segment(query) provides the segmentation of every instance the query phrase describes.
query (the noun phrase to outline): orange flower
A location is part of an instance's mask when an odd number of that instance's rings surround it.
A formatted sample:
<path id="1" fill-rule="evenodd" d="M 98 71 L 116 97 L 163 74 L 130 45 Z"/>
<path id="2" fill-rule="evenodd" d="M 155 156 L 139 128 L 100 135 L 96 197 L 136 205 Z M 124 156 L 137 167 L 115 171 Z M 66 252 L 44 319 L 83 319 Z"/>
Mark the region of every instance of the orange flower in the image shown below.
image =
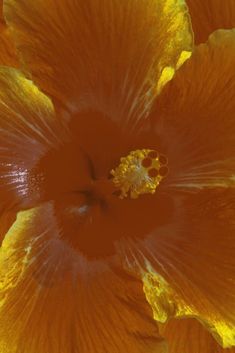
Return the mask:
<path id="1" fill-rule="evenodd" d="M 235 237 L 234 233 L 235 195 L 235 123 L 234 114 L 235 74 L 235 30 L 220 30 L 211 35 L 207 43 L 194 48 L 189 14 L 183 0 L 59 0 L 4 0 L 4 12 L 8 27 L 1 32 L 0 44 L 6 41 L 5 33 L 11 33 L 19 53 L 20 61 L 16 60 L 14 45 L 7 40 L 10 50 L 2 49 L 0 62 L 8 66 L 0 66 L 0 218 L 0 233 L 2 244 L 0 251 L 0 353 L 167 353 L 211 353 L 234 352 L 235 338 Z M 195 5 L 189 1 L 197 42 L 224 23 L 223 19 L 205 31 L 197 32 Z"/>

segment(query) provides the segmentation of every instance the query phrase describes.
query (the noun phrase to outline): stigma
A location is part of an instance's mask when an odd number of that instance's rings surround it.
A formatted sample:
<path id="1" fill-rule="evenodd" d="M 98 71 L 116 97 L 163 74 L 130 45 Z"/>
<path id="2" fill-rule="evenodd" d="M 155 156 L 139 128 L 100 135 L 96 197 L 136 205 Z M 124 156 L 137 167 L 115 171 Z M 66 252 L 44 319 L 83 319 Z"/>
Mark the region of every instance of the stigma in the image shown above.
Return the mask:
<path id="1" fill-rule="evenodd" d="M 111 169 L 112 180 L 118 192 L 118 196 L 122 199 L 129 197 L 132 199 L 136 199 L 143 194 L 154 194 L 157 188 L 162 180 L 168 173 L 168 168 L 167 166 L 168 162 L 166 156 L 163 155 L 154 150 L 148 149 L 143 149 L 130 152 L 128 156 L 120 158 L 120 163 L 118 167 L 112 170 Z"/>

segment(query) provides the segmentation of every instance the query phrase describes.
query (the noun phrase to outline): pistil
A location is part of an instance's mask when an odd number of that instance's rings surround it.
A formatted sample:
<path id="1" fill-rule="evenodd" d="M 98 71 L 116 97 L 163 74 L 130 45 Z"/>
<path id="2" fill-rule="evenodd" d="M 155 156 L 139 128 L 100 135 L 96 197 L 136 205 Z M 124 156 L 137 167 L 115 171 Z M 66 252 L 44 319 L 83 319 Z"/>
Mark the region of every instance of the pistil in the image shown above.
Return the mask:
<path id="1" fill-rule="evenodd" d="M 166 156 L 163 155 L 154 150 L 146 149 L 132 151 L 128 156 L 121 158 L 119 166 L 115 169 L 111 170 L 112 180 L 117 190 L 119 190 L 119 197 L 122 199 L 129 197 L 132 199 L 136 199 L 143 194 L 154 194 L 156 190 L 163 178 L 167 175 L 168 171 L 167 163 L 168 163 Z"/>

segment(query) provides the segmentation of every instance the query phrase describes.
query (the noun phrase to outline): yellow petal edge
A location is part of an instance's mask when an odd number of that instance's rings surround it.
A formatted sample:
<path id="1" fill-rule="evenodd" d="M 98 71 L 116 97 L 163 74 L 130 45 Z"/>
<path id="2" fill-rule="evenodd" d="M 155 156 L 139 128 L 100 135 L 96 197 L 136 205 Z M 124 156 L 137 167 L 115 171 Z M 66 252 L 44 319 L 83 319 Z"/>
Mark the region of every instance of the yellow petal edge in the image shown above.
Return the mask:
<path id="1" fill-rule="evenodd" d="M 153 310 L 154 319 L 159 323 L 164 324 L 172 318 L 181 318 L 192 317 L 197 319 L 213 336 L 220 345 L 224 348 L 229 348 L 235 346 L 235 333 L 234 326 L 228 323 L 215 315 L 211 315 L 210 317 L 203 317 L 201 313 L 197 311 L 197 309 L 187 303 L 177 295 L 168 282 L 160 275 L 153 270 L 150 264 L 148 264 L 148 271 L 143 276 L 144 291 L 147 299 Z"/>

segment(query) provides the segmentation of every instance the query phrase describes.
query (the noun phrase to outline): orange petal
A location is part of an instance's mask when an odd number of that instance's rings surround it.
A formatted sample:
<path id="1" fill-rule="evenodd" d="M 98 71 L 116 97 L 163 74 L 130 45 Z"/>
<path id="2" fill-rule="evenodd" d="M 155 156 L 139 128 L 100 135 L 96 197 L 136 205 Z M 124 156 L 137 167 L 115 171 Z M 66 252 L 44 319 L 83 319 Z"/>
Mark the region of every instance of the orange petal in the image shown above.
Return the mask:
<path id="1" fill-rule="evenodd" d="M 187 195 L 180 194 L 175 196 L 175 213 L 168 225 L 162 226 L 150 234 L 143 243 L 136 246 L 138 252 L 133 250 L 133 259 L 129 259 L 128 267 L 131 267 L 134 259 L 136 263 L 142 263 L 142 269 L 145 293 L 148 300 L 151 304 L 154 312 L 154 316 L 157 321 L 164 323 L 171 317 L 194 317 L 201 321 L 223 348 L 235 346 L 235 260 L 234 256 L 235 250 L 235 189 L 217 190 L 205 190 Z"/>
<path id="2" fill-rule="evenodd" d="M 235 60 L 235 30 L 228 31 L 222 30 L 214 33 L 210 38 L 207 44 L 200 45 L 195 51 L 192 56 L 177 73 L 173 80 L 167 85 L 156 103 L 151 116 L 153 134 L 158 134 L 158 139 L 165 147 L 164 153 L 168 156 L 170 172 L 167 185 L 176 190 L 193 191 L 217 187 L 223 188 L 235 186 L 235 121 L 234 117 L 235 105 L 235 78 L 234 74 Z"/>
<path id="3" fill-rule="evenodd" d="M 220 347 L 209 333 L 205 329 L 201 324 L 194 319 L 183 319 L 181 320 L 173 320 L 168 323 L 164 329 L 163 332 L 164 337 L 166 337 L 169 347 L 169 353 L 235 353 L 235 348 L 228 349 L 224 349 Z"/>
<path id="4" fill-rule="evenodd" d="M 12 0 L 5 0 L 5 14 L 19 49 L 26 65 L 26 71 L 32 73 L 33 78 L 39 86 L 53 97 L 62 100 L 63 104 L 73 112 L 89 107 L 103 112 L 114 119 L 124 118 L 129 122 L 133 119 L 141 118 L 147 111 L 157 92 L 158 80 L 162 88 L 167 77 L 161 78 L 163 68 L 170 68 L 173 72 L 183 51 L 190 51 L 192 47 L 192 38 L 189 17 L 183 0 L 152 0 L 142 1 L 130 0 L 124 1 L 104 0 L 88 0 L 84 2 L 69 0 L 56 1 L 24 0 L 20 1 Z"/>
<path id="5" fill-rule="evenodd" d="M 52 103 L 45 95 L 41 93 L 33 83 L 25 78 L 18 70 L 1 67 L 0 70 L 0 212 L 2 207 L 11 207 L 20 203 L 27 207 L 32 200 L 38 200 L 40 197 L 40 185 L 42 184 L 44 176 L 40 173 L 36 174 L 33 171 L 38 162 L 47 151 L 58 147 L 64 138 L 65 133 L 60 123 L 56 120 Z"/>
<path id="6" fill-rule="evenodd" d="M 209 35 L 214 31 L 218 29 L 231 29 L 235 27 L 235 5 L 234 0 L 187 0 L 187 2 L 192 21 L 192 24 L 195 37 L 195 43 L 201 43 L 207 41 Z"/>
<path id="7" fill-rule="evenodd" d="M 198 318 L 224 348 L 235 345 L 235 236 L 234 220 L 235 216 L 235 158 L 235 122 L 234 118 L 235 102 L 233 98 L 235 94 L 235 79 L 234 75 L 235 57 L 235 30 L 219 31 L 212 35 L 208 43 L 197 48 L 191 58 L 177 73 L 174 79 L 164 90 L 158 100 L 150 118 L 153 132 L 158 134 L 157 138 L 165 148 L 164 153 L 168 156 L 170 172 L 164 187 L 167 194 L 174 200 L 175 210 L 167 225 L 158 228 L 148 236 L 145 242 L 135 245 L 132 256 L 133 263 L 137 263 L 144 273 L 144 267 L 147 273 L 143 276 L 146 295 L 153 308 L 156 321 L 165 322 L 170 317 L 178 317 L 193 316 Z M 129 256 L 128 267 L 132 263 Z"/>
<path id="8" fill-rule="evenodd" d="M 5 21 L 3 17 L 2 10 L 3 4 L 3 0 L 0 0 L 0 65 L 4 65 L 14 67 L 18 67 L 19 65 L 14 44 L 13 44 L 12 40 L 9 35 L 9 31 L 6 26 Z"/>
<path id="9" fill-rule="evenodd" d="M 144 296 L 141 281 L 129 275 L 122 270 L 115 259 L 110 259 L 106 262 L 96 260 L 90 262 L 61 240 L 57 221 L 54 216 L 53 203 L 47 203 L 37 208 L 19 213 L 16 221 L 6 236 L 0 251 L 0 297 L 1 301 L 0 312 L 0 350 L 5 353 L 28 352 L 32 353 L 59 352 L 75 352 L 86 353 L 90 352 L 105 353 L 131 352 L 136 353 L 166 353 L 165 342 L 159 337 L 157 325 L 152 318 L 152 312 Z"/>
<path id="10" fill-rule="evenodd" d="M 16 50 L 12 41 L 12 39 L 9 35 L 9 31 L 4 25 L 0 23 L 0 65 L 3 65 L 13 67 L 19 67 L 19 64 L 16 52 Z"/>

